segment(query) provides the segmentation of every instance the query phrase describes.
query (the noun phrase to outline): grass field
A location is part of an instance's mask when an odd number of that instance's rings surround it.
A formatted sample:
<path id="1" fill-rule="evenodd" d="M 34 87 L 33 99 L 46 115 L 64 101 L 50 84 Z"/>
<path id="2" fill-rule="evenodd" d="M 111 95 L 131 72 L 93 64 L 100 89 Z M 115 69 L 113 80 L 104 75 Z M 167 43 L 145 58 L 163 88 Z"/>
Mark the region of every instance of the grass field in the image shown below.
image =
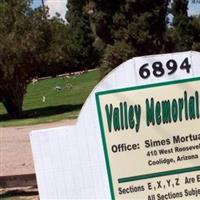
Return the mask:
<path id="1" fill-rule="evenodd" d="M 0 104 L 0 127 L 11 126 L 15 126 L 35 124 L 56 121 L 64 119 L 75 118 L 77 117 L 82 106 L 87 97 L 96 84 L 100 81 L 100 72 L 97 70 L 89 72 L 86 72 L 80 75 L 75 75 L 68 78 L 55 78 L 44 80 L 42 80 L 35 84 L 29 84 L 24 98 L 23 111 L 23 118 L 16 120 L 10 119 L 5 110 L 2 104 Z M 55 90 L 56 87 L 61 90 Z M 43 101 L 45 97 L 45 103 Z"/>

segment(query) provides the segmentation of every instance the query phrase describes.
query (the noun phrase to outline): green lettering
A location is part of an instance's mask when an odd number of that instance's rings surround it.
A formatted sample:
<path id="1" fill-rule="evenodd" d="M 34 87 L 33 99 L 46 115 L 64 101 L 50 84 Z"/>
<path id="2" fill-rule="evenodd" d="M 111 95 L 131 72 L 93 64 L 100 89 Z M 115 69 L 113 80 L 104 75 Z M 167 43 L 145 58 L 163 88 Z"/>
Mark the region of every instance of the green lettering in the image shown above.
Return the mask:
<path id="1" fill-rule="evenodd" d="M 127 102 L 124 102 L 124 108 L 125 122 L 125 128 L 128 129 L 128 125 L 127 112 Z"/>
<path id="2" fill-rule="evenodd" d="M 170 105 L 170 101 L 168 100 L 164 101 L 162 101 L 162 116 L 163 124 L 168 123 L 172 122 L 171 121 L 171 114 Z"/>
<path id="3" fill-rule="evenodd" d="M 195 97 L 196 101 L 196 110 L 197 118 L 198 120 L 200 116 L 199 111 L 199 94 L 196 90 L 195 95 L 196 99 Z"/>
<path id="4" fill-rule="evenodd" d="M 113 112 L 114 118 L 113 122 L 114 124 L 114 129 L 115 131 L 120 130 L 119 117 L 119 108 L 114 108 L 114 114 Z"/>
<path id="5" fill-rule="evenodd" d="M 113 106 L 114 105 L 110 104 L 110 110 L 109 107 L 106 103 L 106 106 L 105 106 L 107 121 L 109 133 L 110 132 L 112 131 L 112 118 L 113 110 Z"/>
<path id="6" fill-rule="evenodd" d="M 196 118 L 195 113 L 195 100 L 193 96 L 192 95 L 189 99 L 189 116 L 190 120 L 191 120 Z"/>
<path id="7" fill-rule="evenodd" d="M 182 121 L 182 117 L 183 107 L 183 98 L 179 98 L 178 100 L 179 108 L 179 121 Z"/>
<path id="8" fill-rule="evenodd" d="M 185 117 L 187 121 L 188 119 L 188 113 L 187 100 L 187 92 L 185 90 L 184 95 L 185 109 Z"/>
<path id="9" fill-rule="evenodd" d="M 123 105 L 124 104 L 120 103 L 120 113 L 121 123 L 121 127 L 123 131 L 124 129 L 124 120 L 123 109 Z"/>
<path id="10" fill-rule="evenodd" d="M 134 118 L 133 120 L 134 115 L 134 111 L 133 106 L 130 106 L 129 111 L 129 125 L 131 129 L 133 129 L 135 124 L 134 123 Z"/>
<path id="11" fill-rule="evenodd" d="M 135 104 L 134 109 L 135 109 L 136 123 L 136 132 L 140 131 L 139 130 L 141 117 L 141 106 L 140 105 L 136 106 Z"/>
<path id="12" fill-rule="evenodd" d="M 158 102 L 156 103 L 155 114 L 156 118 L 156 122 L 159 126 L 161 123 L 161 107 L 160 102 Z"/>
<path id="13" fill-rule="evenodd" d="M 151 102 L 150 104 L 148 99 L 146 99 L 146 123 L 148 127 L 152 122 L 152 125 L 155 125 L 154 112 L 154 100 L 155 99 L 151 98 Z"/>
<path id="14" fill-rule="evenodd" d="M 173 98 L 172 105 L 172 117 L 174 122 L 176 122 L 178 118 L 178 108 L 177 101 L 174 99 Z"/>

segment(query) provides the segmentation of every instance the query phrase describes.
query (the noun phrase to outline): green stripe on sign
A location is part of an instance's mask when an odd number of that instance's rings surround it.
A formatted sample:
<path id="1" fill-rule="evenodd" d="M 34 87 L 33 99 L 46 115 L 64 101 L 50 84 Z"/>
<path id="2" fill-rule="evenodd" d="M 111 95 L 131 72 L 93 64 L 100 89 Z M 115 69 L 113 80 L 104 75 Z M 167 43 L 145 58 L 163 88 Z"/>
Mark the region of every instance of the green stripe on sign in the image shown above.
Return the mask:
<path id="1" fill-rule="evenodd" d="M 142 175 L 129 177 L 122 178 L 118 179 L 118 183 L 123 183 L 132 181 L 136 181 L 141 180 L 153 178 L 166 176 L 180 174 L 191 172 L 198 171 L 200 171 L 200 166 L 196 166 L 198 167 L 194 167 L 181 169 L 174 170 L 161 172 L 149 174 Z"/>

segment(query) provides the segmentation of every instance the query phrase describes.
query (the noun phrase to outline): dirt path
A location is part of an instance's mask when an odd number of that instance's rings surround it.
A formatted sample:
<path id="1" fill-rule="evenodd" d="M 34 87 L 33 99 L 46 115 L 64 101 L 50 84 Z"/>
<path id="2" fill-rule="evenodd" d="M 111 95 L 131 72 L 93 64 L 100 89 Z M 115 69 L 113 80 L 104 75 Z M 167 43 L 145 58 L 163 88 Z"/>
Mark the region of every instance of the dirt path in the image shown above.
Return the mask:
<path id="1" fill-rule="evenodd" d="M 63 120 L 63 121 L 45 124 L 33 125 L 31 126 L 13 127 L 0 128 L 0 176 L 17 175 L 26 174 L 30 174 L 35 173 L 34 168 L 31 149 L 30 143 L 29 134 L 32 130 L 36 130 L 41 129 L 56 127 L 68 125 L 75 124 L 75 120 Z"/>

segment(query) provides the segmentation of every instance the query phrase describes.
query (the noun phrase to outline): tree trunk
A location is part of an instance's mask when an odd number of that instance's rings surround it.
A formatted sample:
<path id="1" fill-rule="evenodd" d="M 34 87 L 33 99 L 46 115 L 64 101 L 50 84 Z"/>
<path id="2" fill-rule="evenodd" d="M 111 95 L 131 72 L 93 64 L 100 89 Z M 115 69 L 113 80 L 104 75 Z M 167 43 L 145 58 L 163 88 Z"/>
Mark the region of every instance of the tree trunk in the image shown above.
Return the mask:
<path id="1" fill-rule="evenodd" d="M 9 115 L 13 118 L 20 118 L 22 115 L 23 98 L 24 96 L 24 88 L 18 87 L 19 88 L 14 87 L 16 88 L 10 88 L 10 89 L 3 92 L 3 100 L 2 102 L 6 109 Z"/>

